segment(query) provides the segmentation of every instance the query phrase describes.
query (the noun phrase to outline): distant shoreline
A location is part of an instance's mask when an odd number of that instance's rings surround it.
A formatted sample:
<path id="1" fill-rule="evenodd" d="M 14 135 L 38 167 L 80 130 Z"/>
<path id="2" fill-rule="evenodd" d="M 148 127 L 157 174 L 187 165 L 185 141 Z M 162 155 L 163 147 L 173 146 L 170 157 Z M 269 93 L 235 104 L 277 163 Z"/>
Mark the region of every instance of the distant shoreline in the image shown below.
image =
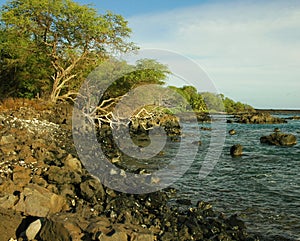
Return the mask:
<path id="1" fill-rule="evenodd" d="M 300 109 L 256 109 L 254 110 L 260 113 L 263 112 L 267 112 L 275 114 L 275 113 L 278 114 L 300 114 Z"/>

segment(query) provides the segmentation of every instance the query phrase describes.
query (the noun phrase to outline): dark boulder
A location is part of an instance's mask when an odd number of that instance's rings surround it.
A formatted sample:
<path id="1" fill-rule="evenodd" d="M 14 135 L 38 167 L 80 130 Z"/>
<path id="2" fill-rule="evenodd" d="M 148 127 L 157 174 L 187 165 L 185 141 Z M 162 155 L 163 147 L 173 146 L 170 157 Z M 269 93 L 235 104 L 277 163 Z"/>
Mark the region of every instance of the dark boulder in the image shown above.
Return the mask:
<path id="1" fill-rule="evenodd" d="M 260 142 L 266 144 L 280 146 L 292 146 L 296 144 L 297 142 L 296 136 L 295 136 L 292 134 L 288 134 L 277 132 L 275 132 L 270 135 L 266 136 L 262 136 L 260 139 Z"/>
<path id="2" fill-rule="evenodd" d="M 243 147 L 243 146 L 239 144 L 235 144 L 237 145 L 233 145 L 230 149 L 230 152 L 231 156 L 240 156 L 242 155 Z"/>
<path id="3" fill-rule="evenodd" d="M 237 121 L 238 123 L 249 124 L 277 124 L 286 123 L 287 121 L 281 118 L 275 117 L 271 115 L 272 114 L 265 112 L 267 113 L 256 113 L 246 114 L 238 116 L 235 116 L 239 119 Z"/>

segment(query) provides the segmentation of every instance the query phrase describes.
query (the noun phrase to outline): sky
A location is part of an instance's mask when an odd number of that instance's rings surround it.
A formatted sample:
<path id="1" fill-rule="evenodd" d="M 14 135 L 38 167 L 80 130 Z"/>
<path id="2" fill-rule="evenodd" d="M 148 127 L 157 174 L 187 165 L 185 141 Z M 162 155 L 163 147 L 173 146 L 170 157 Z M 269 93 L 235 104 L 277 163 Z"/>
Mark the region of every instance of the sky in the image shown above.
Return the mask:
<path id="1" fill-rule="evenodd" d="M 131 40 L 142 48 L 161 49 L 169 51 L 174 51 L 195 61 L 211 78 L 219 92 L 237 101 L 247 103 L 257 108 L 275 108 L 300 109 L 300 1 L 296 0 L 171 0 L 153 0 L 149 1 L 143 0 L 76 0 L 81 4 L 92 4 L 101 14 L 107 10 L 124 16 L 133 32 Z M 5 1 L 0 0 L 0 5 Z"/>

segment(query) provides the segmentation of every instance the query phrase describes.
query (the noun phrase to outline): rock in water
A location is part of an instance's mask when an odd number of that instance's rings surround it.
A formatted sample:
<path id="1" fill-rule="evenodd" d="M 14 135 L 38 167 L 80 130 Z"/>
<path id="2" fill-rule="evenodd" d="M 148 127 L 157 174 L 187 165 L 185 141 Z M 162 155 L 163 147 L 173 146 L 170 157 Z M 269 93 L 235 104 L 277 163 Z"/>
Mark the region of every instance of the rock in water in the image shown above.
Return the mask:
<path id="1" fill-rule="evenodd" d="M 239 119 L 237 121 L 238 123 L 251 124 L 275 124 L 286 123 L 287 121 L 281 118 L 275 117 L 271 115 L 269 114 L 271 113 L 247 113 L 249 114 L 244 114 L 240 116 L 235 116 Z"/>
<path id="2" fill-rule="evenodd" d="M 243 149 L 242 145 L 238 144 L 237 145 L 233 145 L 230 150 L 231 157 L 232 156 L 240 156 L 242 155 L 242 151 Z"/>
<path id="3" fill-rule="evenodd" d="M 233 129 L 232 128 L 229 132 L 230 135 L 235 135 L 236 133 L 237 132 Z"/>
<path id="4" fill-rule="evenodd" d="M 275 129 L 274 127 L 274 132 L 280 132 L 280 130 L 277 126 Z"/>
<path id="5" fill-rule="evenodd" d="M 271 145 L 284 146 L 292 146 L 296 144 L 297 142 L 296 136 L 291 134 L 287 134 L 278 132 L 275 132 L 268 136 L 263 136 L 260 138 L 260 142 L 263 143 Z"/>

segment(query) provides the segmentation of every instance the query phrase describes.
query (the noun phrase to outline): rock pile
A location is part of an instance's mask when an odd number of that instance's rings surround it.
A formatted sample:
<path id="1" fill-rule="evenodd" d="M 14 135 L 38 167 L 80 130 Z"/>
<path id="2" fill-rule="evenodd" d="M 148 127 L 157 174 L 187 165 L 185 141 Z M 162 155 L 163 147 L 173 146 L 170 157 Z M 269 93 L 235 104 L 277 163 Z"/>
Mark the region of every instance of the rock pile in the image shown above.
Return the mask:
<path id="1" fill-rule="evenodd" d="M 297 144 L 297 140 L 296 136 L 292 134 L 288 134 L 282 133 L 278 131 L 279 132 L 275 132 L 267 136 L 263 136 L 260 138 L 260 142 L 263 143 L 271 145 L 282 146 L 292 146 L 296 144 Z"/>
<path id="2" fill-rule="evenodd" d="M 56 123 L 43 119 L 30 108 L 21 115 L 17 113 L 0 113 L 0 226 L 1 240 L 37 240 L 41 241 L 58 240 L 104 240 L 132 241 L 163 240 L 252 240 L 247 234 L 244 223 L 235 216 L 226 217 L 221 213 L 214 211 L 209 203 L 199 201 L 197 206 L 184 208 L 168 204 L 168 198 L 175 190 L 170 189 L 145 195 L 136 195 L 120 193 L 103 186 L 97 179 L 90 175 L 81 163 L 76 154 L 72 141 L 69 122 L 65 114 L 62 118 L 49 115 Z"/>
<path id="3" fill-rule="evenodd" d="M 235 116 L 235 118 L 239 119 L 237 121 L 238 123 L 251 124 L 275 124 L 286 123 L 286 120 L 276 117 L 273 116 L 268 113 L 248 113 L 250 114 L 244 114 L 239 116 Z"/>

